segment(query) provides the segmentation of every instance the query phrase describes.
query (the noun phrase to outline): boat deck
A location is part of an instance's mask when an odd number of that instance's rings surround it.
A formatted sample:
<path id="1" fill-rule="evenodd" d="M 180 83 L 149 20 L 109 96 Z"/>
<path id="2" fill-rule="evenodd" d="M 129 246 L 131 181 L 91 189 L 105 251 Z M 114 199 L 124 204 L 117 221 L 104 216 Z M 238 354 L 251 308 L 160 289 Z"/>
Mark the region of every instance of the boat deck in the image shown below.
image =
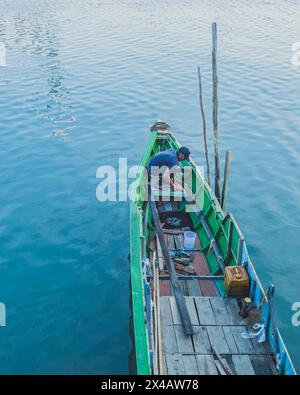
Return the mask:
<path id="1" fill-rule="evenodd" d="M 273 355 L 267 343 L 258 343 L 256 339 L 245 339 L 241 337 L 241 332 L 246 332 L 250 324 L 238 315 L 239 309 L 237 302 L 234 298 L 230 298 L 195 296 L 185 296 L 186 302 L 194 330 L 194 335 L 185 335 L 174 296 L 164 296 L 160 297 L 161 305 L 162 340 L 164 359 L 164 374 L 175 375 L 193 374 L 198 375 L 215 375 L 222 374 L 222 368 L 218 368 L 218 359 L 213 355 L 212 346 L 226 360 L 233 374 L 240 375 L 275 375 L 275 367 L 272 356 Z"/>
<path id="2" fill-rule="evenodd" d="M 224 363 L 234 375 L 276 375 L 273 353 L 268 342 L 258 343 L 257 338 L 251 339 L 245 339 L 240 335 L 244 332 L 251 331 L 254 323 L 261 322 L 260 316 L 256 309 L 252 310 L 246 320 L 239 315 L 240 308 L 237 299 L 220 297 L 214 280 L 188 279 L 186 274 L 176 269 L 178 279 L 183 292 L 194 331 L 194 335 L 186 335 L 169 280 L 159 279 L 160 297 L 160 312 L 163 361 L 165 374 L 174 375 L 194 374 L 199 375 L 208 375 L 229 374 L 224 371 Z M 189 221 L 187 214 L 178 212 L 174 203 L 159 204 L 160 220 L 164 229 L 164 237 L 169 253 L 183 247 L 183 230 L 187 227 L 192 230 L 193 226 Z M 210 270 L 204 254 L 199 250 L 193 252 L 193 256 L 189 266 L 196 275 L 211 275 Z M 159 263 L 160 275 L 167 274 L 160 244 L 157 238 L 152 243 Z M 196 249 L 201 248 L 201 242 L 197 236 L 195 244 Z M 166 229 L 166 224 L 176 225 Z M 222 364 L 216 355 L 222 358 Z"/>

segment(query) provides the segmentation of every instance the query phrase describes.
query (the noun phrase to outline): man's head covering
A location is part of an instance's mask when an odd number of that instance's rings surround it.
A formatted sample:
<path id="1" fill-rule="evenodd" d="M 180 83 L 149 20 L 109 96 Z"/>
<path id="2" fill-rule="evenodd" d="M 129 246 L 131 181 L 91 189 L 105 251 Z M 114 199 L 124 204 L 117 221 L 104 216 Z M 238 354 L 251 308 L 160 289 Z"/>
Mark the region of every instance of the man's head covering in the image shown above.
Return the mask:
<path id="1" fill-rule="evenodd" d="M 177 153 L 182 153 L 184 155 L 185 159 L 185 160 L 189 160 L 189 157 L 191 153 L 189 149 L 186 147 L 182 147 L 178 149 Z"/>

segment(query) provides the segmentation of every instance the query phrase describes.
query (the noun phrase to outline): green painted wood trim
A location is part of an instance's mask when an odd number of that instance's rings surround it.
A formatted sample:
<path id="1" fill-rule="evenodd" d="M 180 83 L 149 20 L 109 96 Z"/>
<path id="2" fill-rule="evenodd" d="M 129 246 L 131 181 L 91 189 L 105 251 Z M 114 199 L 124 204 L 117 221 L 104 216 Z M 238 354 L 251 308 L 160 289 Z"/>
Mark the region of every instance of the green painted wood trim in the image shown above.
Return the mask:
<path id="1" fill-rule="evenodd" d="M 131 267 L 131 281 L 132 303 L 133 324 L 134 332 L 135 355 L 137 374 L 142 375 L 150 375 L 151 371 L 149 357 L 148 339 L 147 338 L 145 318 L 144 295 L 144 289 L 142 273 L 142 262 L 141 251 L 139 207 L 142 207 L 142 202 L 140 202 L 138 197 L 137 201 L 130 200 L 130 245 Z M 146 148 L 140 163 L 140 168 L 137 173 L 137 180 L 141 172 L 142 168 L 146 166 L 154 149 L 156 144 L 157 132 L 151 132 Z"/>
<path id="2" fill-rule="evenodd" d="M 141 257 L 140 229 L 139 231 L 140 224 L 138 208 L 138 204 L 135 202 L 130 202 L 130 245 L 131 267 L 131 281 L 132 303 L 132 308 L 134 332 L 135 352 L 137 374 L 150 375 L 149 354 L 145 322 L 144 311 L 144 298 L 143 293 L 144 293 L 142 276 Z"/>

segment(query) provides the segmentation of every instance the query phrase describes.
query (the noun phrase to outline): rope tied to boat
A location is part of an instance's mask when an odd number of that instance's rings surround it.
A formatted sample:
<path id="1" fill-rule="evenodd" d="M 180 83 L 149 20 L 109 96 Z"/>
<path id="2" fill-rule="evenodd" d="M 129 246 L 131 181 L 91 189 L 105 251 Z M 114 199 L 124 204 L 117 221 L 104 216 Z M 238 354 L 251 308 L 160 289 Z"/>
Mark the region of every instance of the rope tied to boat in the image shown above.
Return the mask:
<path id="1" fill-rule="evenodd" d="M 257 337 L 258 339 L 257 338 L 258 343 L 262 343 L 265 342 L 266 338 L 266 333 L 264 324 L 255 323 L 253 326 L 253 329 L 257 332 L 250 332 L 252 333 L 247 332 L 243 332 L 241 333 L 241 337 L 245 339 L 252 339 Z"/>

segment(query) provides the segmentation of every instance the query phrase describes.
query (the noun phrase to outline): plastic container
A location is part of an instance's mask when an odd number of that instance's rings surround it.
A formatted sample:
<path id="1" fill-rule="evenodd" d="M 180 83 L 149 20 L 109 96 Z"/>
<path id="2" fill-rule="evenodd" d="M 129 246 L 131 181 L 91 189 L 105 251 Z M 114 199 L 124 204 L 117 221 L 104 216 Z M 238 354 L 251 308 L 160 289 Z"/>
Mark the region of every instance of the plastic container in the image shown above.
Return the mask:
<path id="1" fill-rule="evenodd" d="M 185 232 L 184 233 L 184 248 L 187 249 L 193 249 L 195 245 L 196 235 L 196 233 L 191 231 L 187 231 Z"/>

